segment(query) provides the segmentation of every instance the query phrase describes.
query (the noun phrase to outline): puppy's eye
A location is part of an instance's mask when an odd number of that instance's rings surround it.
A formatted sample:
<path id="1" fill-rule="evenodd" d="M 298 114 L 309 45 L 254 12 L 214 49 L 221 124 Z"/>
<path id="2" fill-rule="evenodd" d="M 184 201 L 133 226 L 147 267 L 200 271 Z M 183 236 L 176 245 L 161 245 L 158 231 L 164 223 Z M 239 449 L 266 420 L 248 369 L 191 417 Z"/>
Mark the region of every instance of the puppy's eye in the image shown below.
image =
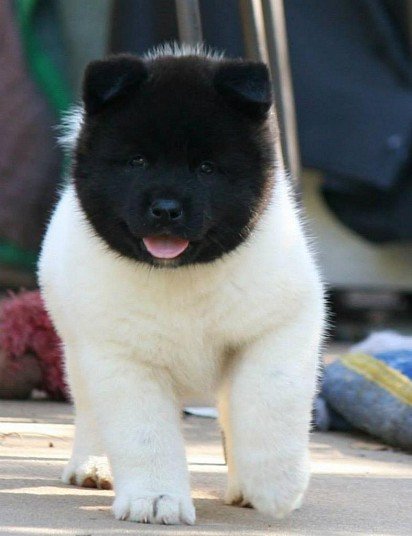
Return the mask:
<path id="1" fill-rule="evenodd" d="M 206 175 L 209 175 L 215 172 L 215 166 L 212 162 L 206 161 L 200 164 L 198 168 L 199 173 Z"/>
<path id="2" fill-rule="evenodd" d="M 146 169 L 147 168 L 149 164 L 146 158 L 142 155 L 136 155 L 136 156 L 132 158 L 129 162 L 130 167 Z"/>

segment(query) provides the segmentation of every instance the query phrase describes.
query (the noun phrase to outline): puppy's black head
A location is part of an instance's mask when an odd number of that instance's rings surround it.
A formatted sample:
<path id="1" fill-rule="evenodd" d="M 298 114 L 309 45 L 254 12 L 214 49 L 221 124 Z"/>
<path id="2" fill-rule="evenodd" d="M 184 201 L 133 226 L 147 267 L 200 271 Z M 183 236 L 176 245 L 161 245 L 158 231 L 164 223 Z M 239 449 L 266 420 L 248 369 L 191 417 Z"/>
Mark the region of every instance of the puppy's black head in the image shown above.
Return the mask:
<path id="1" fill-rule="evenodd" d="M 272 175 L 273 155 L 267 120 L 268 111 L 271 105 L 271 93 L 267 68 L 263 64 L 233 60 L 225 60 L 196 55 L 174 56 L 168 54 L 144 59 L 123 54 L 91 63 L 86 70 L 83 91 L 85 113 L 83 127 L 76 147 L 74 165 L 74 183 L 84 212 L 98 234 L 115 250 L 128 257 L 150 264 L 176 266 L 192 263 L 210 262 L 235 248 L 244 240 L 265 203 L 265 198 Z"/>

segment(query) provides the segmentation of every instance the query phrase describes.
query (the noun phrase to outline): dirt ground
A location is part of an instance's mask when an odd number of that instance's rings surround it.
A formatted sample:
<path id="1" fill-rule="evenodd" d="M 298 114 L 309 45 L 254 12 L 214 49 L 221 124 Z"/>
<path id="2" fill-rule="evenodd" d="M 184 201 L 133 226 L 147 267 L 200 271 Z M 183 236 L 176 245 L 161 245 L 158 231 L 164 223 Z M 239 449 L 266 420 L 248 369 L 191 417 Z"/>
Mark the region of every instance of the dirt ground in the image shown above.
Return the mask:
<path id="1" fill-rule="evenodd" d="M 313 536 L 376 535 L 383 536 L 412 535 L 412 458 L 406 454 L 388 449 L 364 436 L 335 433 L 313 433 L 311 444 L 313 475 L 309 491 L 303 507 L 284 521 L 273 521 L 250 509 L 225 506 L 222 501 L 226 474 L 218 427 L 215 420 L 188 416 L 184 421 L 184 426 L 194 499 L 197 512 L 197 523 L 195 527 L 137 525 L 133 523 L 116 521 L 111 514 L 112 491 L 75 488 L 62 484 L 58 478 L 69 455 L 73 432 L 73 419 L 71 405 L 46 402 L 0 402 L 0 535 L 28 536 L 69 535 L 73 536 L 124 535 L 143 533 L 177 535 L 185 534 L 214 536 L 229 533 L 239 536 L 245 535 L 256 536 L 271 534 Z"/>

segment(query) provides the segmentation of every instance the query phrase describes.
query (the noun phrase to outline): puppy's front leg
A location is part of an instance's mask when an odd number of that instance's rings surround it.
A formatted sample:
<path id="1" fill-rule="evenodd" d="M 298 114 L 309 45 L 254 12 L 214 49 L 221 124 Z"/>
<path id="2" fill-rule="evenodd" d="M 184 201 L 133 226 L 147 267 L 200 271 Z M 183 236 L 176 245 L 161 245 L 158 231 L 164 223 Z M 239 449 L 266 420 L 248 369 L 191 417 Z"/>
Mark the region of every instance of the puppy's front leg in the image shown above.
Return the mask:
<path id="1" fill-rule="evenodd" d="M 309 480 L 309 460 L 308 443 L 312 401 L 315 390 L 317 359 L 320 330 L 309 323 L 285 327 L 274 333 L 270 333 L 243 348 L 234 358 L 222 389 L 220 405 L 223 411 L 221 419 L 227 441 L 229 472 L 229 484 L 225 502 L 231 504 L 249 504 L 261 511 L 277 518 L 281 518 L 300 505 Z"/>
<path id="2" fill-rule="evenodd" d="M 108 356 L 108 347 L 101 350 L 89 348 L 82 365 L 86 376 L 93 405 L 114 476 L 115 500 L 113 506 L 115 518 L 141 522 L 172 524 L 184 523 L 193 524 L 195 520 L 195 513 L 190 494 L 189 479 L 180 424 L 180 412 L 175 400 L 170 381 L 165 371 L 142 364 L 131 358 L 126 358 L 114 349 Z"/>

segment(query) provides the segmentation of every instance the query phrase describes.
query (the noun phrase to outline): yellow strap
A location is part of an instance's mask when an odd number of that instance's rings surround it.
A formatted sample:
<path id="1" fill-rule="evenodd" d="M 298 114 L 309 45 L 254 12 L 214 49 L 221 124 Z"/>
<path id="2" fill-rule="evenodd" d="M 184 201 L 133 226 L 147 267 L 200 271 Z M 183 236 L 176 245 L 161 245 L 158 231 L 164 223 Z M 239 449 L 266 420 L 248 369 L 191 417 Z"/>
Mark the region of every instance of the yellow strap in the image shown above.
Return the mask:
<path id="1" fill-rule="evenodd" d="M 341 357 L 341 361 L 345 366 L 354 371 L 383 388 L 404 403 L 412 406 L 412 383 L 409 378 L 400 372 L 390 367 L 383 362 L 367 354 L 348 354 Z"/>

